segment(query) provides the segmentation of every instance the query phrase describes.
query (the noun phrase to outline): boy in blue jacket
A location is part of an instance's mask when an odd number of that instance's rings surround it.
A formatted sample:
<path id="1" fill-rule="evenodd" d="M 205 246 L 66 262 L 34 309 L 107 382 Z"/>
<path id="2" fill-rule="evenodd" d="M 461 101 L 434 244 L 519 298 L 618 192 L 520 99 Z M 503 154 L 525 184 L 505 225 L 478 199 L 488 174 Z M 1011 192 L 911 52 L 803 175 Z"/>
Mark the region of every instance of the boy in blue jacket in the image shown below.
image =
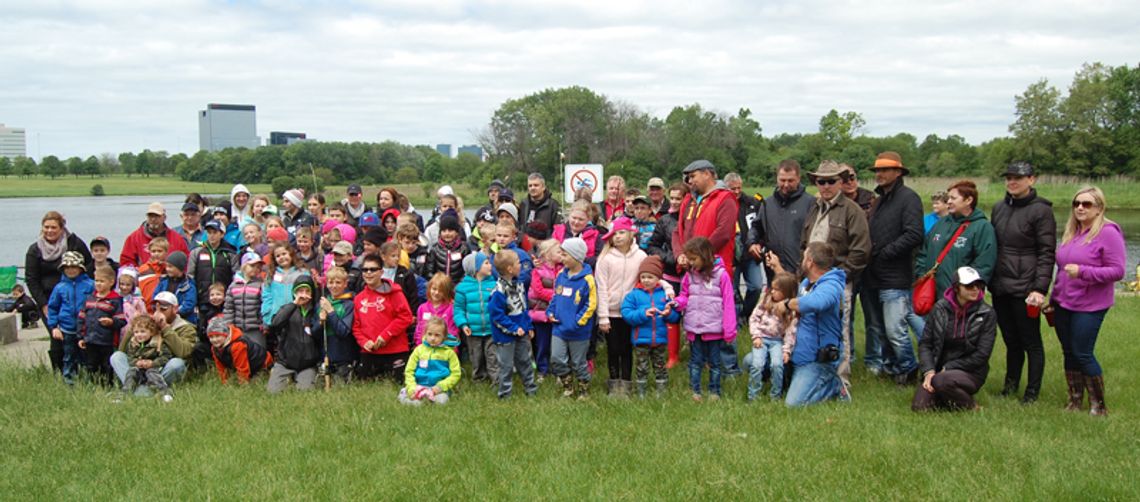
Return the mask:
<path id="1" fill-rule="evenodd" d="M 495 256 L 495 267 L 500 275 L 491 297 L 488 310 L 492 321 L 492 338 L 500 366 L 498 377 L 499 385 L 498 395 L 500 399 L 509 398 L 512 388 L 512 370 L 517 370 L 524 383 L 524 390 L 528 396 L 533 396 L 537 391 L 529 341 L 535 336 L 529 315 L 525 289 L 523 285 L 518 279 L 521 266 L 518 257 L 515 253 L 502 251 Z"/>
<path id="2" fill-rule="evenodd" d="M 186 254 L 180 251 L 174 251 L 167 256 L 165 270 L 154 291 L 155 295 L 163 291 L 169 291 L 175 294 L 179 302 L 178 315 L 190 324 L 197 325 L 198 319 L 196 308 L 198 302 L 196 285 L 187 275 L 188 259 Z"/>
<path id="3" fill-rule="evenodd" d="M 621 309 L 622 316 L 631 327 L 631 341 L 634 347 L 636 363 L 636 379 L 639 398 L 645 396 L 650 362 L 654 370 L 657 396 L 662 397 L 666 391 L 668 374 L 665 364 L 667 344 L 667 324 L 679 322 L 680 316 L 673 306 L 660 282 L 663 271 L 663 262 L 658 256 L 649 256 L 642 261 L 638 271 L 638 285 L 624 298 Z"/>
<path id="4" fill-rule="evenodd" d="M 78 320 L 86 299 L 94 290 L 94 281 L 85 274 L 84 258 L 78 251 L 68 251 L 63 254 L 59 267 L 63 273 L 60 281 L 52 291 L 48 301 L 48 315 L 46 325 L 53 339 L 63 342 L 62 374 L 66 385 L 73 385 L 82 357 L 78 343 L 79 324 Z"/>
<path id="5" fill-rule="evenodd" d="M 592 332 L 596 322 L 597 288 L 590 265 L 585 264 L 587 249 L 586 242 L 579 238 L 568 238 L 561 244 L 563 269 L 556 278 L 554 296 L 547 310 L 547 315 L 553 325 L 553 336 L 551 344 L 551 369 L 563 385 L 563 397 L 572 397 L 577 392 L 579 400 L 587 399 L 588 395 L 590 375 L 587 369 L 586 356 Z"/>
<path id="6" fill-rule="evenodd" d="M 354 310 L 354 295 L 348 288 L 348 275 L 341 267 L 331 267 L 326 274 L 326 295 L 320 299 L 320 319 L 325 325 L 325 332 L 328 338 L 327 354 L 329 367 L 323 369 L 329 374 L 335 375 L 340 382 L 350 383 L 360 352 L 360 348 L 352 330 Z"/>

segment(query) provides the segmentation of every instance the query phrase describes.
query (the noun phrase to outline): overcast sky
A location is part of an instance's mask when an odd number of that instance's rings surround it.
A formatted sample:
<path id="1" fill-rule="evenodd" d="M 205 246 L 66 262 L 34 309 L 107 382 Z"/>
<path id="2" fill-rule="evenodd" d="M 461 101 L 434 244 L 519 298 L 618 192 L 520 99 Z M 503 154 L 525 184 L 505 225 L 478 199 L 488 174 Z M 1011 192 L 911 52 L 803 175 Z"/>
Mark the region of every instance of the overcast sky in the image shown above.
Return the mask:
<path id="1" fill-rule="evenodd" d="M 38 0 L 6 3 L 0 16 L 4 39 L 0 47 L 0 123 L 27 129 L 29 155 L 85 156 L 146 149 L 193 153 L 198 145 L 196 113 L 208 103 L 256 104 L 258 133 L 265 140 L 271 131 L 300 131 L 320 140 L 467 144 L 503 101 L 551 87 L 581 85 L 664 118 L 673 106 L 695 103 L 724 113 L 750 107 L 766 134 L 816 131 L 819 118 L 832 108 L 863 113 L 869 134 L 960 134 L 974 144 L 1005 134 L 1013 116 L 1014 96 L 1042 77 L 1064 90 L 1084 61 L 1135 66 L 1140 46 L 1140 10 L 1134 2 L 986 1 L 934 2 L 719 1 L 515 0 L 472 2 L 453 0 L 325 3 L 168 0 L 140 9 L 139 2 Z"/>

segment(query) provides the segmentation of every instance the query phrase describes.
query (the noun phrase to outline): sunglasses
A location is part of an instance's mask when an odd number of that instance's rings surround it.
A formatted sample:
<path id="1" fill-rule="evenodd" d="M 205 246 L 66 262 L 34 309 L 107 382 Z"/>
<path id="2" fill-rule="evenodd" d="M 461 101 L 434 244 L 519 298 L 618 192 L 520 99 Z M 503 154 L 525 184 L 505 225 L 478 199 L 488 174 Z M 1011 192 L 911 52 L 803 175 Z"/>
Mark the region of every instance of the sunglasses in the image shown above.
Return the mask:
<path id="1" fill-rule="evenodd" d="M 378 272 L 382 270 L 381 268 L 373 267 L 362 267 L 361 269 L 362 273 L 374 273 Z"/>
<path id="2" fill-rule="evenodd" d="M 1072 206 L 1075 210 L 1075 208 L 1082 207 L 1086 209 L 1091 209 L 1096 207 L 1096 203 L 1092 201 L 1081 201 L 1075 200 L 1072 202 Z"/>
<path id="3" fill-rule="evenodd" d="M 822 186 L 833 185 L 841 180 L 837 178 L 824 179 L 822 178 L 817 178 L 815 181 L 816 185 Z"/>

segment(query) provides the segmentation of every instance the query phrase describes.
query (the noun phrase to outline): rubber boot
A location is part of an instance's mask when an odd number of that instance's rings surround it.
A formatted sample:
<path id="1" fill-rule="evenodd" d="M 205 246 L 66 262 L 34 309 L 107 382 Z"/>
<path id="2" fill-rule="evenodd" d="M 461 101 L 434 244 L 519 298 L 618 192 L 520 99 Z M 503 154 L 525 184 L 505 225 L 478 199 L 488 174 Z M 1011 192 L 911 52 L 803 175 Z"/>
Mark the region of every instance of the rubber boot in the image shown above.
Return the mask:
<path id="1" fill-rule="evenodd" d="M 1085 382 L 1089 394 L 1090 416 L 1107 417 L 1107 409 L 1104 399 L 1104 384 L 1103 375 L 1099 375 L 1094 377 L 1085 376 Z"/>
<path id="2" fill-rule="evenodd" d="M 557 378 L 561 384 L 563 389 L 562 396 L 565 398 L 573 397 L 574 393 L 574 383 L 572 375 L 568 374 Z"/>
<path id="3" fill-rule="evenodd" d="M 643 380 L 637 380 L 637 394 L 640 399 L 644 399 L 646 395 L 647 385 L 647 381 Z"/>
<path id="4" fill-rule="evenodd" d="M 589 399 L 589 382 L 580 380 L 576 382 L 577 398 L 580 401 Z"/>
<path id="5" fill-rule="evenodd" d="M 618 381 L 613 379 L 609 379 L 606 383 L 607 383 L 607 397 L 616 397 Z"/>
<path id="6" fill-rule="evenodd" d="M 1083 405 L 1085 384 L 1084 377 L 1079 371 L 1065 371 L 1065 376 L 1067 381 L 1069 401 L 1064 408 L 1065 411 L 1080 411 Z"/>
<path id="7" fill-rule="evenodd" d="M 665 397 L 667 393 L 667 381 L 656 381 L 656 397 L 661 398 Z"/>
<path id="8" fill-rule="evenodd" d="M 627 399 L 629 398 L 632 391 L 632 381 L 628 380 L 618 380 L 616 385 L 617 387 L 617 394 L 616 392 L 618 398 Z"/>
<path id="9" fill-rule="evenodd" d="M 666 369 L 671 369 L 679 363 L 680 343 L 680 337 L 681 327 L 679 323 L 667 323 L 667 346 L 668 358 L 666 364 Z"/>

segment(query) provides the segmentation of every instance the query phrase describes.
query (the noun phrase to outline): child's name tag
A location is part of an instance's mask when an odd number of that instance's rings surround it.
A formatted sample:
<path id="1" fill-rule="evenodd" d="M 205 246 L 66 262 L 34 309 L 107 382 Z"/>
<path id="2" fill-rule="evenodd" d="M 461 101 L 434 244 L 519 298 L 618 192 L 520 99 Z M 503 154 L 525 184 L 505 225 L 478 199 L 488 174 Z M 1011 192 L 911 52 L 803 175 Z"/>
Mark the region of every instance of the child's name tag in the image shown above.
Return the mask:
<path id="1" fill-rule="evenodd" d="M 305 334 L 311 336 L 311 329 L 309 326 L 305 326 L 304 329 Z"/>
<path id="2" fill-rule="evenodd" d="M 424 320 L 428 320 L 431 319 L 432 315 L 430 312 L 424 312 L 422 317 Z"/>
<path id="3" fill-rule="evenodd" d="M 203 253 L 199 255 L 199 260 L 202 261 L 208 261 L 211 259 L 209 254 Z"/>
<path id="4" fill-rule="evenodd" d="M 562 296 L 568 297 L 572 297 L 574 292 L 574 290 L 569 288 L 565 288 L 561 293 Z"/>
<path id="5" fill-rule="evenodd" d="M 459 252 L 452 252 L 451 255 L 451 259 L 454 260 L 458 260 L 462 259 L 462 254 Z"/>
<path id="6" fill-rule="evenodd" d="M 429 361 L 427 359 L 423 359 L 419 361 L 418 365 L 419 367 L 424 369 L 428 368 Z"/>

